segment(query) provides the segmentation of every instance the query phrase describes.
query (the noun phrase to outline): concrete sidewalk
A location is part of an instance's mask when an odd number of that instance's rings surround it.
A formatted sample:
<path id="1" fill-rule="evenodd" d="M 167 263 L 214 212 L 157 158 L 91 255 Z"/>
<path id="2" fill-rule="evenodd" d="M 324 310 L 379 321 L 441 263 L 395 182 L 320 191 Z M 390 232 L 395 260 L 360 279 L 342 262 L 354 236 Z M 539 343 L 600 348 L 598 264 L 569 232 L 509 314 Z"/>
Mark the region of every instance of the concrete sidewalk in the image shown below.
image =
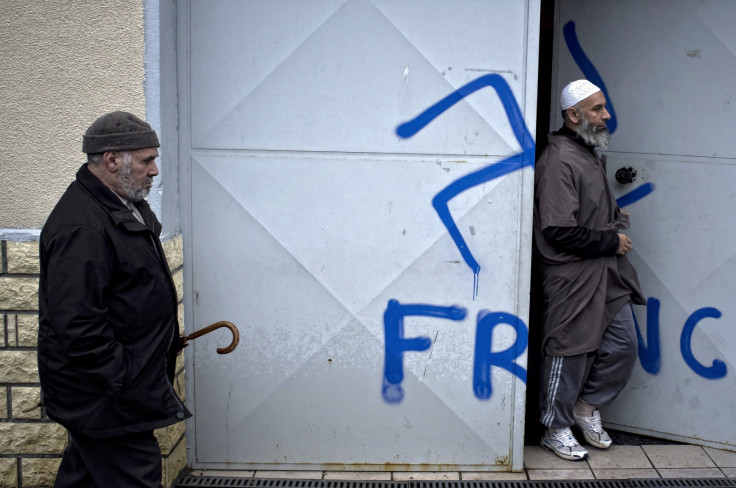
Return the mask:
<path id="1" fill-rule="evenodd" d="M 588 446 L 589 456 L 588 460 L 575 462 L 562 460 L 550 452 L 534 446 L 526 446 L 524 450 L 524 471 L 519 473 L 497 472 L 349 472 L 327 471 L 251 471 L 193 470 L 190 476 L 238 478 L 260 478 L 312 480 L 341 480 L 364 481 L 457 480 L 515 481 L 532 480 L 602 480 L 656 478 L 668 479 L 679 478 L 703 479 L 720 478 L 736 478 L 736 452 L 727 451 L 704 447 L 679 445 L 646 445 L 638 446 L 616 445 L 607 450 L 601 450 Z"/>

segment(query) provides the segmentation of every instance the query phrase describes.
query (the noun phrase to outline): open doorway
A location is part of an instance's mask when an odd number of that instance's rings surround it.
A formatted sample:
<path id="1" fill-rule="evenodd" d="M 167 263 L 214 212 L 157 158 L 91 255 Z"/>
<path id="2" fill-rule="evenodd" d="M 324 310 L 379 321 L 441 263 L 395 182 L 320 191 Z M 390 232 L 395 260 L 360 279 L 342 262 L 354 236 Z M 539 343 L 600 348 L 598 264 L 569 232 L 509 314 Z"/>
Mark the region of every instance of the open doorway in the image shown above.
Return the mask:
<path id="1" fill-rule="evenodd" d="M 674 441 L 731 449 L 736 441 L 736 433 L 716 419 L 733 417 L 735 401 L 728 397 L 728 370 L 733 368 L 732 350 L 733 282 L 733 184 L 736 157 L 731 133 L 736 122 L 736 113 L 731 108 L 736 67 L 736 45 L 731 34 L 736 7 L 732 2 L 715 0 L 697 2 L 662 0 L 616 3 L 599 0 L 541 0 L 540 20 L 537 124 L 536 128 L 537 156 L 545 147 L 547 133 L 561 125 L 556 98 L 564 83 L 586 77 L 603 89 L 612 117 L 608 127 L 614 137 L 606 150 L 608 178 L 619 207 L 633 215 L 631 228 L 626 231 L 635 243 L 629 258 L 636 269 L 648 304 L 634 306 L 639 335 L 639 358 L 629 385 L 614 402 L 602 409 L 604 424 L 609 431 L 629 432 Z M 531 279 L 531 299 L 525 443 L 536 444 L 541 433 L 538 417 L 540 366 L 541 295 Z M 636 177 L 618 181 L 614 176 L 623 168 Z M 696 122 L 693 113 L 709 114 Z M 701 398 L 718 398 L 720 402 L 702 402 Z"/>
<path id="2" fill-rule="evenodd" d="M 532 262 L 532 275 L 530 297 L 529 336 L 527 374 L 527 388 L 525 422 L 525 445 L 537 445 L 543 432 L 543 428 L 539 421 L 539 394 L 541 371 L 541 353 L 543 318 L 543 295 L 538 280 L 533 279 L 536 274 L 536 263 L 533 257 Z M 536 154 L 535 159 L 537 159 L 546 145 L 546 136 L 550 131 L 550 115 L 552 82 L 553 54 L 555 19 L 555 0 L 542 0 L 540 15 L 537 116 L 536 123 Z"/>

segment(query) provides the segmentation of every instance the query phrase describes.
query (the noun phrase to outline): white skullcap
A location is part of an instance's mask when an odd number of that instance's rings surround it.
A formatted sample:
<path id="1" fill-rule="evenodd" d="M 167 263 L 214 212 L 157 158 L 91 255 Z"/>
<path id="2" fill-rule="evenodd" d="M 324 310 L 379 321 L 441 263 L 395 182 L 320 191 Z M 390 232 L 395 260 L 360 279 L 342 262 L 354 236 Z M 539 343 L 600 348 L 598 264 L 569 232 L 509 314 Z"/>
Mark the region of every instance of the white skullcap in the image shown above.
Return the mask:
<path id="1" fill-rule="evenodd" d="M 562 91 L 560 97 L 560 104 L 563 111 L 573 106 L 597 92 L 602 91 L 597 86 L 585 79 L 581 79 L 572 82 L 565 86 Z"/>

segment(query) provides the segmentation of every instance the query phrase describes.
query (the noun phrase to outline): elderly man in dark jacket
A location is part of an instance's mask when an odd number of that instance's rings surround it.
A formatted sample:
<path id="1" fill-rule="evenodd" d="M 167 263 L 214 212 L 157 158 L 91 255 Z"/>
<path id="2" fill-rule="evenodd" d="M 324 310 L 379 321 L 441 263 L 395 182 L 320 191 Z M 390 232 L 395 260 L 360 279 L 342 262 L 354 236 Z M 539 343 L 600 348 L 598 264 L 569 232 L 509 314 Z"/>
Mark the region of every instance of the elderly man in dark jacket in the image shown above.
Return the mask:
<path id="1" fill-rule="evenodd" d="M 192 416 L 173 390 L 176 356 L 180 349 L 176 291 L 159 238 L 161 225 L 145 200 L 157 171 L 158 139 L 148 123 L 127 112 L 114 112 L 98 118 L 83 136 L 83 150 L 89 157 L 52 212 L 41 233 L 39 305 L 40 315 L 38 349 L 40 382 L 47 415 L 69 430 L 69 441 L 56 478 L 56 487 L 159 487 L 161 480 L 161 453 L 152 431 Z"/>

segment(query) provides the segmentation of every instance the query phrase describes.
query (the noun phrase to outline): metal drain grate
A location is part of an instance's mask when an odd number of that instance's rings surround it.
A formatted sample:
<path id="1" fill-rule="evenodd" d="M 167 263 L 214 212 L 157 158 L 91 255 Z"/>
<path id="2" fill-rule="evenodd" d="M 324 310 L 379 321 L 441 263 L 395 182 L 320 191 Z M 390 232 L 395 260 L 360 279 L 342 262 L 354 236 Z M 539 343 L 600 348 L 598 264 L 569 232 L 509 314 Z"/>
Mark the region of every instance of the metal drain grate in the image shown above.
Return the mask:
<path id="1" fill-rule="evenodd" d="M 640 479 L 630 480 L 630 487 L 635 488 L 699 488 L 722 487 L 732 487 L 736 486 L 736 479 L 728 478 L 718 479 L 718 478 L 713 479 Z"/>
<path id="2" fill-rule="evenodd" d="M 736 479 L 647 479 L 613 480 L 546 481 L 425 481 L 418 480 L 408 481 L 361 481 L 272 479 L 198 476 L 184 475 L 175 481 L 173 488 L 206 487 L 282 488 L 711 488 L 736 487 Z"/>
<path id="3" fill-rule="evenodd" d="M 598 481 L 589 481 L 585 480 L 575 481 L 489 481 L 421 481 L 408 481 L 408 488 L 633 488 L 624 480 L 618 480 L 610 481 L 606 480 Z"/>
<path id="4" fill-rule="evenodd" d="M 196 476 L 187 475 L 176 480 L 172 488 L 207 487 L 235 487 L 258 488 L 399 488 L 399 485 L 404 485 L 400 488 L 408 488 L 405 482 L 371 481 L 313 480 L 275 479 L 239 478 Z"/>

